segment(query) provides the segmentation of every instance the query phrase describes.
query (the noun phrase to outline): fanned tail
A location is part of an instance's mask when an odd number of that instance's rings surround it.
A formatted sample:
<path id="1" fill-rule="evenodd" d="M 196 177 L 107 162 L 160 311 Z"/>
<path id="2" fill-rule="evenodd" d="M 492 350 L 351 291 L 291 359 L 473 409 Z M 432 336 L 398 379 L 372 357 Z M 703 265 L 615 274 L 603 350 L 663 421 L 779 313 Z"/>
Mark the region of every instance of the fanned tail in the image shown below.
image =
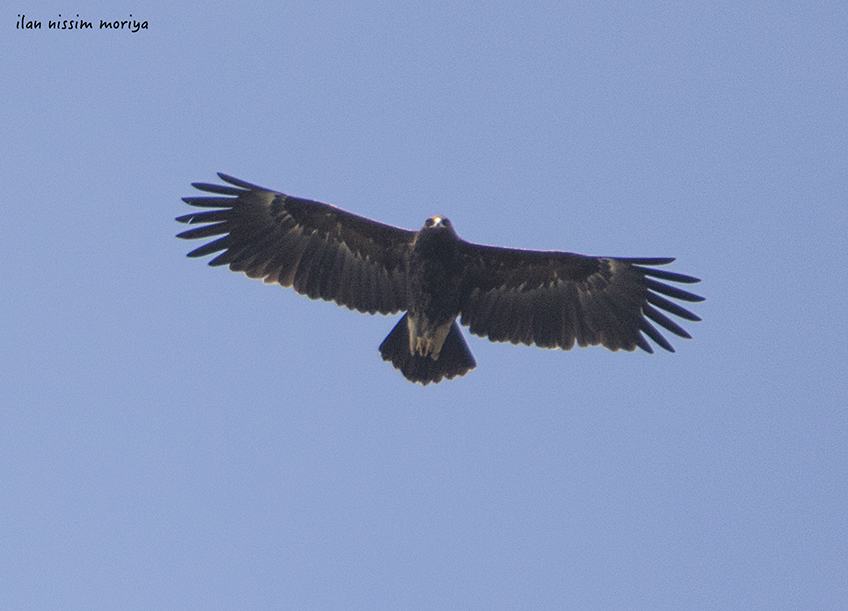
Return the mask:
<path id="1" fill-rule="evenodd" d="M 453 322 L 437 360 L 411 353 L 410 348 L 407 314 L 405 313 L 379 347 L 383 360 L 389 361 L 410 381 L 426 385 L 431 382 L 438 383 L 444 378 L 451 379 L 457 376 L 462 376 L 476 367 L 476 362 L 464 338 L 456 321 Z"/>

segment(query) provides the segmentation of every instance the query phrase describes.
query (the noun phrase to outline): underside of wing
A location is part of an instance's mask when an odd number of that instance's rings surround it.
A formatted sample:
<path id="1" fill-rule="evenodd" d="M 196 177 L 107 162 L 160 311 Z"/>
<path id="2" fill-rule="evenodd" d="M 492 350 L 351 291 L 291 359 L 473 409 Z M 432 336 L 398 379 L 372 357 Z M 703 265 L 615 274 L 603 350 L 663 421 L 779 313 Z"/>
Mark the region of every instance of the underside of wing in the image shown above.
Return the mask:
<path id="1" fill-rule="evenodd" d="M 366 313 L 392 313 L 407 309 L 405 257 L 415 233 L 349 213 L 324 203 L 297 198 L 265 189 L 220 173 L 220 179 L 233 186 L 195 183 L 194 188 L 216 196 L 186 197 L 183 201 L 192 206 L 209 210 L 181 216 L 175 219 L 181 223 L 204 225 L 178 234 L 183 239 L 215 239 L 189 253 L 190 258 L 219 253 L 209 264 L 213 266 L 226 265 L 233 271 L 245 273 L 248 277 L 264 279 L 265 283 L 279 283 L 313 299 L 324 299 Z"/>
<path id="2" fill-rule="evenodd" d="M 703 298 L 666 283 L 698 283 L 697 278 L 654 268 L 673 262 L 671 258 L 635 259 L 592 257 L 569 253 L 520 250 L 466 244 L 466 279 L 461 308 L 461 324 L 468 326 L 471 333 L 495 341 L 569 350 L 574 346 L 602 345 L 609 349 L 631 351 L 638 347 L 652 354 L 653 350 L 645 335 L 664 349 L 673 352 L 672 346 L 651 322 L 680 337 L 691 338 L 685 330 L 665 314 L 668 313 L 688 321 L 700 321 L 699 317 L 667 298 L 688 302 L 701 302 Z"/>

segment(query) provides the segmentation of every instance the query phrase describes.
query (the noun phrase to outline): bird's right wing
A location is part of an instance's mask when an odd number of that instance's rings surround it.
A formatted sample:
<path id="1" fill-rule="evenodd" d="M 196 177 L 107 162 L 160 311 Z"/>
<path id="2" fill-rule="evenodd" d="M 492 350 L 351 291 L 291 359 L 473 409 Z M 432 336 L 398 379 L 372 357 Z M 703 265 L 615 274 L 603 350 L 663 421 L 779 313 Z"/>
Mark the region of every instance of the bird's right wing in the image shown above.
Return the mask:
<path id="1" fill-rule="evenodd" d="M 352 214 L 324 203 L 298 198 L 265 189 L 220 173 L 220 179 L 234 186 L 194 183 L 196 189 L 225 197 L 187 197 L 183 200 L 191 206 L 215 209 L 181 216 L 176 219 L 180 223 L 205 225 L 177 234 L 182 239 L 218 238 L 188 253 L 189 257 L 199 257 L 223 251 L 208 264 L 213 266 L 228 265 L 232 271 L 241 272 L 252 278 L 262 278 L 267 283 L 279 283 L 313 299 L 325 299 L 365 313 L 392 313 L 407 309 L 405 254 L 415 237 L 415 233 Z"/>

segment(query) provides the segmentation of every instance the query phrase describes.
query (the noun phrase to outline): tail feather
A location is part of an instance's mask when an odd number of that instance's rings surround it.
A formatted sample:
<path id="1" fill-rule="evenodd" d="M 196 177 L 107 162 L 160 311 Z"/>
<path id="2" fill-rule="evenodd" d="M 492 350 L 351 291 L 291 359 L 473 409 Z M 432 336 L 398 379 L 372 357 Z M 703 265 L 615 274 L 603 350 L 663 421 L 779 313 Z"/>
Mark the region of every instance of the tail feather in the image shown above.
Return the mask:
<path id="1" fill-rule="evenodd" d="M 451 379 L 457 376 L 462 376 L 476 367 L 476 362 L 456 322 L 453 322 L 437 360 L 410 353 L 409 333 L 406 313 L 400 320 L 379 347 L 383 359 L 392 363 L 408 380 L 425 385 L 431 382 L 438 383 L 444 378 Z"/>

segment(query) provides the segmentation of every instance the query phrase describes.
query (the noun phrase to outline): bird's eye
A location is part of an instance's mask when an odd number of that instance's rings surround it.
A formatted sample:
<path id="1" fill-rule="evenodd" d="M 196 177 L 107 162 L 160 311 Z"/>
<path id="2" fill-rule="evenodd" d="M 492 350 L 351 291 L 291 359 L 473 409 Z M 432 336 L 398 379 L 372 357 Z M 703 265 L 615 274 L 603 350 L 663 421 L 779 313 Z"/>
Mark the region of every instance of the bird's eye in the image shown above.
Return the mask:
<path id="1" fill-rule="evenodd" d="M 425 222 L 425 227 L 431 227 L 433 226 L 435 222 L 434 219 L 430 218 L 428 218 Z"/>

